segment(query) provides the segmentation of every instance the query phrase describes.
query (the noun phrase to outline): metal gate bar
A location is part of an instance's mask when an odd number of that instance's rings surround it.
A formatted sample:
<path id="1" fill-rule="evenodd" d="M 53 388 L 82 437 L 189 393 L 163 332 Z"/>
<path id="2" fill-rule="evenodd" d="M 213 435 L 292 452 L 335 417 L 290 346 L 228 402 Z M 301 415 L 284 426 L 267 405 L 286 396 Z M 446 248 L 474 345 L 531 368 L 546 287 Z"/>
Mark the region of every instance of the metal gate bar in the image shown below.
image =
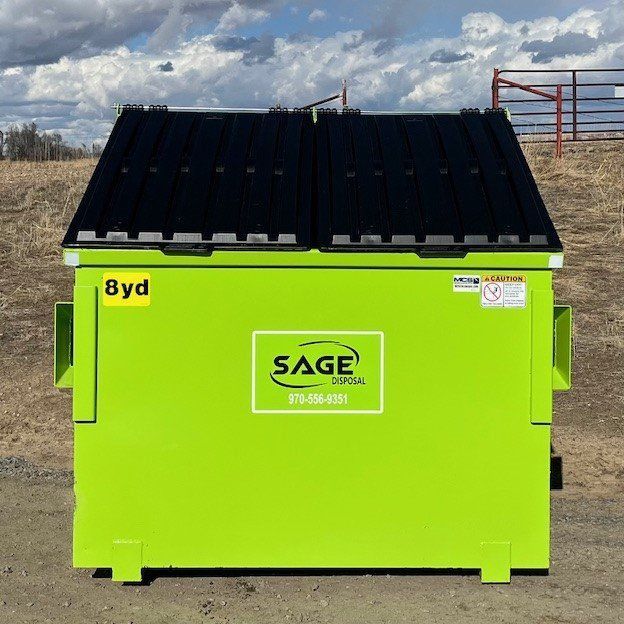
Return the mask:
<path id="1" fill-rule="evenodd" d="M 531 135 L 553 134 L 554 138 L 548 140 L 556 144 L 555 156 L 561 156 L 563 141 L 603 140 L 624 139 L 624 68 L 561 69 L 553 70 L 534 69 L 514 70 L 494 68 L 492 84 L 492 106 L 496 108 L 503 106 L 508 108 L 512 118 L 512 124 L 520 138 L 532 140 Z M 553 75 L 553 81 L 522 82 L 523 74 L 539 74 L 543 77 Z M 530 123 L 526 117 L 552 117 L 554 122 L 538 121 Z M 530 110 L 519 105 L 546 107 L 543 111 Z M 613 87 L 613 94 L 602 95 L 599 91 Z M 585 74 L 599 78 L 581 81 Z M 520 97 L 523 92 L 536 97 Z M 519 76 L 517 80 L 510 80 L 509 75 Z M 622 95 L 618 94 L 618 87 L 622 87 Z M 609 76 L 615 76 L 615 80 L 608 80 Z M 544 131 L 548 127 L 552 128 L 551 132 Z M 604 77 L 596 74 L 607 74 Z M 622 101 L 622 107 L 617 106 Z"/>

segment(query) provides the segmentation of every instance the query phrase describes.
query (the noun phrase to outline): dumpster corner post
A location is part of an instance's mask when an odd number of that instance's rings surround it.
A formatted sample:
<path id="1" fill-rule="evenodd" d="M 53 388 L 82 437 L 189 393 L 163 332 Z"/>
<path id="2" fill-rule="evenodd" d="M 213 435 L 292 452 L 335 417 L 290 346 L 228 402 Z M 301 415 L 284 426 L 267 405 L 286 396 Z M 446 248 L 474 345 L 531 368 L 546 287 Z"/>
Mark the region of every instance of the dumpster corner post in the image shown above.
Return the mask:
<path id="1" fill-rule="evenodd" d="M 120 582 L 142 582 L 142 542 L 130 540 L 114 540 L 112 547 L 112 580 Z"/>
<path id="2" fill-rule="evenodd" d="M 511 546 L 510 542 L 481 542 L 481 555 L 482 559 L 481 568 L 481 583 L 510 583 L 510 578 L 511 558 L 510 556 Z"/>

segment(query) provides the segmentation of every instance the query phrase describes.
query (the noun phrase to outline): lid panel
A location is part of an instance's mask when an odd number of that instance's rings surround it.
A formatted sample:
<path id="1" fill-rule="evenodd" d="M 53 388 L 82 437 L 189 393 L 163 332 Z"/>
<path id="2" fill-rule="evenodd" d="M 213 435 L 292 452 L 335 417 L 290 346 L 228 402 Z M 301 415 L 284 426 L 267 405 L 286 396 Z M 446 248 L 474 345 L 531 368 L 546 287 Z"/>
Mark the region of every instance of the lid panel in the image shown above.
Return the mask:
<path id="1" fill-rule="evenodd" d="M 151 159 L 141 198 L 137 206 L 129 231 L 133 238 L 142 232 L 154 232 L 166 235 L 167 227 L 167 220 L 176 188 L 181 178 L 183 183 L 187 180 L 182 165 L 182 155 L 187 147 L 194 119 L 177 113 L 168 126 L 166 133 L 162 138 L 159 150 Z"/>
<path id="2" fill-rule="evenodd" d="M 138 115 L 122 115 L 117 121 L 83 197 L 67 233 L 64 243 L 68 243 L 68 239 L 79 238 L 78 232 L 89 233 L 91 237 L 96 237 L 96 230 L 110 209 L 113 202 L 112 198 L 114 191 L 119 184 L 123 175 L 123 164 L 126 154 L 135 138 L 140 125 L 146 120 Z"/>
<path id="3" fill-rule="evenodd" d="M 145 119 L 135 143 L 130 143 L 125 153 L 120 171 L 117 179 L 113 181 L 113 194 L 107 205 L 103 204 L 102 217 L 96 230 L 98 237 L 123 239 L 127 238 L 134 219 L 137 207 L 144 197 L 145 185 L 150 175 L 150 169 L 153 165 L 152 160 L 156 155 L 162 132 L 167 120 L 167 114 L 163 111 L 157 111 Z M 156 219 L 154 214 L 152 230 L 158 231 L 162 224 Z"/>
<path id="4" fill-rule="evenodd" d="M 478 115 L 465 115 L 462 120 L 469 140 L 473 148 L 484 193 L 484 207 L 487 213 L 490 226 L 488 230 L 488 239 L 491 243 L 497 240 L 497 234 L 501 232 L 511 232 L 519 227 L 516 203 L 508 185 L 506 177 L 506 169 L 499 157 L 498 153 L 494 151 L 494 146 L 482 117 Z"/>
<path id="5" fill-rule="evenodd" d="M 492 240 L 492 227 L 488 212 L 488 206 L 481 183 L 479 175 L 479 165 L 477 160 L 474 156 L 467 141 L 463 123 L 458 117 L 446 116 L 436 120 L 437 129 L 448 165 L 448 174 L 463 238 L 480 235 L 487 237 L 484 241 Z"/>
<path id="6" fill-rule="evenodd" d="M 306 144 L 303 134 L 303 115 L 288 115 L 282 125 L 283 140 L 279 144 L 278 158 L 275 181 L 275 188 L 272 197 L 272 209 L 270 214 L 269 231 L 269 240 L 277 241 L 279 236 L 297 239 L 297 214 L 289 206 L 292 202 L 301 207 L 301 211 L 309 212 L 310 183 L 305 184 L 304 198 L 300 196 L 301 170 L 301 163 L 303 158 L 311 159 L 311 146 Z M 308 197 L 308 209 L 302 208 L 306 197 Z M 306 164 L 308 170 L 311 164 Z"/>
<path id="7" fill-rule="evenodd" d="M 242 206 L 249 201 L 249 186 L 248 165 L 251 161 L 250 156 L 254 126 L 256 116 L 249 114 L 239 114 L 234 117 L 232 127 L 222 161 L 217 163 L 218 182 L 218 191 L 215 203 L 210 205 L 205 233 L 211 237 L 215 234 L 225 234 L 235 239 L 243 237 L 239 227 L 241 214 L 246 207 Z"/>
<path id="8" fill-rule="evenodd" d="M 221 117 L 207 115 L 196 119 L 196 123 L 191 133 L 192 146 L 181 166 L 180 184 L 175 198 L 172 204 L 167 228 L 172 237 L 176 233 L 202 235 L 206 218 L 210 195 L 216 184 L 216 161 L 218 153 L 222 148 L 225 120 Z"/>
<path id="9" fill-rule="evenodd" d="M 405 131 L 402 119 L 392 116 L 378 116 L 375 120 L 380 148 L 381 168 L 385 175 L 381 176 L 386 208 L 388 215 L 388 226 L 393 238 L 402 237 L 407 241 L 411 236 L 414 241 L 424 241 L 424 236 L 420 222 L 418 201 L 415 187 L 408 168 L 413 166 L 407 157 Z"/>
<path id="10" fill-rule="evenodd" d="M 460 229 L 454 204 L 445 191 L 443 177 L 448 176 L 448 163 L 441 152 L 437 138 L 434 119 L 423 116 L 416 118 L 406 118 L 406 127 L 414 166 L 412 175 L 420 198 L 419 205 L 421 212 L 425 236 L 425 243 L 430 242 L 452 244 L 461 240 Z"/>
<path id="11" fill-rule="evenodd" d="M 508 123 L 504 123 L 500 116 L 490 115 L 489 120 L 501 146 L 511 180 L 511 185 L 515 192 L 518 204 L 519 212 L 523 220 L 526 230 L 526 236 L 525 241 L 538 237 L 543 238 L 547 236 L 547 232 L 552 226 L 544 204 L 536 186 L 532 175 L 516 138 Z"/>
<path id="12" fill-rule="evenodd" d="M 121 113 L 63 242 L 64 246 L 138 248 L 188 247 L 208 250 L 219 248 L 421 251 L 446 252 L 489 250 L 559 251 L 562 247 L 506 115 L 497 111 L 481 114 L 474 110 L 455 114 L 361 114 L 318 111 L 315 117 L 309 111 L 253 113 L 247 112 L 190 112 L 126 109 Z"/>
<path id="13" fill-rule="evenodd" d="M 257 134 L 252 157 L 247 167 L 247 172 L 252 172 L 250 187 L 250 201 L 244 205 L 245 211 L 241 217 L 240 229 L 242 236 L 246 239 L 248 234 L 265 235 L 268 240 L 270 215 L 272 207 L 272 192 L 282 174 L 283 169 L 276 159 L 278 155 L 278 148 L 283 139 L 282 119 L 277 115 L 271 115 L 262 119 Z"/>

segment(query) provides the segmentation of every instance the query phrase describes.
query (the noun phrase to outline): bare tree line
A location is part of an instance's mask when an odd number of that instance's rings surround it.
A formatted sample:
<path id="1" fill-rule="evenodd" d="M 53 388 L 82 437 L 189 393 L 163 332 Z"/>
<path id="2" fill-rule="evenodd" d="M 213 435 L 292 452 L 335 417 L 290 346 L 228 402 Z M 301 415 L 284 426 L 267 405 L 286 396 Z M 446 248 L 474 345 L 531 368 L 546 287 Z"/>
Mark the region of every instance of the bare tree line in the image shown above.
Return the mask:
<path id="1" fill-rule="evenodd" d="M 84 143 L 79 146 L 70 146 L 65 143 L 60 133 L 40 131 L 35 122 L 11 125 L 4 133 L 0 131 L 0 158 L 7 158 L 12 160 L 29 161 L 50 161 L 71 160 L 83 158 L 100 157 L 102 150 L 101 144 L 94 142 L 89 149 Z"/>

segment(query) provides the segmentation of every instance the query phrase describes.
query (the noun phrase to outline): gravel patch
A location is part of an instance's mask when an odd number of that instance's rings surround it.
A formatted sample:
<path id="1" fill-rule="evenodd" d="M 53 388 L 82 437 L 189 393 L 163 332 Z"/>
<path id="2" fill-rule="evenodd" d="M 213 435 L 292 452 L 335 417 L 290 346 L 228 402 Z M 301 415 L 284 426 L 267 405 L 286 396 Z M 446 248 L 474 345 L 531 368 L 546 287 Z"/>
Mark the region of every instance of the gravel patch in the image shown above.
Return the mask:
<path id="1" fill-rule="evenodd" d="M 70 487 L 73 483 L 73 472 L 68 470 L 53 469 L 41 467 L 34 465 L 22 458 L 16 457 L 0 457 L 0 477 L 6 477 L 22 479 L 35 483 L 51 483 Z"/>

